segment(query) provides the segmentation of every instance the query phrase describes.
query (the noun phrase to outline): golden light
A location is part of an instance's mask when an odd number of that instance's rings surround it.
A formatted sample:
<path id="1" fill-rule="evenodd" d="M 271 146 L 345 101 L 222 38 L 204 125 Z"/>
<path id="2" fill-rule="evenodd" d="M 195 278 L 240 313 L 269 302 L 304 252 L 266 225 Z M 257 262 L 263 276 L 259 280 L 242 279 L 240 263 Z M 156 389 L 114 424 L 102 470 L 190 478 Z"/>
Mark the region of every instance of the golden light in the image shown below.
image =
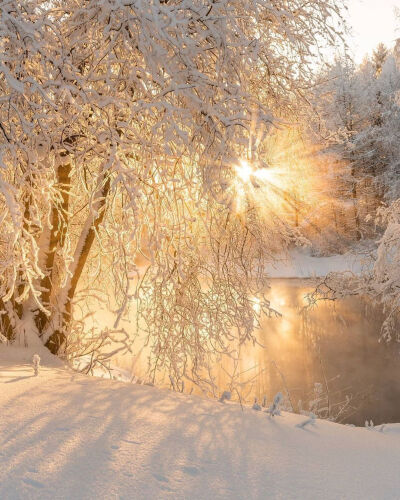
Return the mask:
<path id="1" fill-rule="evenodd" d="M 244 184 L 251 183 L 255 187 L 259 188 L 266 183 L 270 183 L 276 180 L 277 174 L 276 169 L 268 168 L 255 168 L 246 160 L 241 160 L 239 166 L 238 164 L 235 168 L 238 179 Z"/>
<path id="2" fill-rule="evenodd" d="M 254 175 L 256 179 L 262 182 L 270 183 L 274 181 L 277 181 L 277 178 L 279 174 L 277 170 L 276 169 L 268 168 L 264 168 L 256 171 Z"/>
<path id="3" fill-rule="evenodd" d="M 239 165 L 236 166 L 236 173 L 240 180 L 245 183 L 249 182 L 253 173 L 253 169 L 249 163 L 245 160 L 241 160 Z"/>
<path id="4" fill-rule="evenodd" d="M 245 157 L 232 166 L 232 206 L 236 213 L 241 216 L 250 213 L 248 209 L 269 221 L 271 214 L 297 227 L 301 225 L 310 227 L 313 232 L 320 226 L 319 213 L 314 207 L 320 206 L 322 190 L 320 175 L 321 168 L 325 168 L 325 164 L 321 165 L 321 157 L 316 155 L 316 149 L 304 142 L 301 131 L 294 129 L 284 129 L 269 135 L 262 143 L 257 151 L 257 159 L 249 160 Z M 308 222 L 312 219 L 313 226 Z"/>
<path id="5" fill-rule="evenodd" d="M 267 213 L 265 205 L 271 203 L 276 207 L 280 203 L 274 199 L 281 197 L 276 192 L 283 180 L 279 178 L 279 173 L 276 168 L 267 168 L 264 166 L 255 165 L 243 159 L 234 167 L 236 175 L 234 184 L 237 197 L 235 203 L 237 213 L 242 213 L 249 202 L 255 207 L 256 206 L 263 212 Z"/>
<path id="6" fill-rule="evenodd" d="M 254 297 L 252 300 L 253 304 L 252 307 L 255 313 L 258 315 L 260 314 L 262 309 L 261 308 L 261 301 L 258 297 Z"/>

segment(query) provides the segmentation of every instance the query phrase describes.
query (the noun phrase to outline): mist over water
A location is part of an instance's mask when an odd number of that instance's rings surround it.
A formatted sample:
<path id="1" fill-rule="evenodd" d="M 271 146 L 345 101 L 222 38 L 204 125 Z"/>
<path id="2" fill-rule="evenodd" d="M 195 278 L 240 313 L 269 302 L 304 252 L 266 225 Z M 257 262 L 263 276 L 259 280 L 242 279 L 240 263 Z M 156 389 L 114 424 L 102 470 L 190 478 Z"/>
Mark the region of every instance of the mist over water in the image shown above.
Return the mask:
<path id="1" fill-rule="evenodd" d="M 372 420 L 375 425 L 400 421 L 400 345 L 394 340 L 388 343 L 381 339 L 381 329 L 384 318 L 382 309 L 361 297 L 350 297 L 334 302 L 320 302 L 313 309 L 306 308 L 305 294 L 313 290 L 314 283 L 309 279 L 272 279 L 269 294 L 272 307 L 281 313 L 282 317 L 264 318 L 257 334 L 259 345 L 247 344 L 240 346 L 239 360 L 236 364 L 230 359 L 218 360 L 212 368 L 216 386 L 216 397 L 229 388 L 232 374 L 242 400 L 251 404 L 256 397 L 261 405 L 265 397 L 269 404 L 277 392 L 283 392 L 288 409 L 291 404 L 295 412 L 310 410 L 310 402 L 320 400 L 314 411 L 318 410 L 318 416 L 356 425 L 364 425 L 366 420 Z M 138 349 L 118 360 L 118 365 L 146 380 L 146 351 Z M 169 375 L 159 370 L 155 379 L 156 385 L 170 387 Z M 185 381 L 184 393 L 191 391 L 191 385 Z M 202 394 L 198 388 L 193 387 L 193 393 Z M 232 396 L 237 399 L 238 394 L 235 390 Z M 323 392 L 316 395 L 316 388 Z"/>
<path id="2" fill-rule="evenodd" d="M 285 280 L 277 279 L 272 281 L 270 294 L 272 305 L 281 312 L 282 318 L 264 319 L 258 341 L 265 347 L 247 347 L 242 352 L 242 369 L 248 369 L 253 365 L 258 365 L 253 371 L 259 374 L 253 382 L 252 393 L 262 401 L 264 393 L 270 402 L 276 391 L 288 392 L 295 410 L 308 410 L 310 401 L 315 399 L 315 383 L 320 383 L 324 396 L 319 406 L 326 406 L 329 394 L 330 415 L 339 421 L 363 426 L 367 419 L 376 424 L 400 421 L 400 345 L 394 341 L 388 343 L 380 341 L 382 323 L 384 318 L 382 310 L 361 297 L 351 297 L 335 302 L 320 302 L 315 308 L 304 310 L 306 293 L 312 290 L 312 283 L 306 280 L 289 279 Z"/>

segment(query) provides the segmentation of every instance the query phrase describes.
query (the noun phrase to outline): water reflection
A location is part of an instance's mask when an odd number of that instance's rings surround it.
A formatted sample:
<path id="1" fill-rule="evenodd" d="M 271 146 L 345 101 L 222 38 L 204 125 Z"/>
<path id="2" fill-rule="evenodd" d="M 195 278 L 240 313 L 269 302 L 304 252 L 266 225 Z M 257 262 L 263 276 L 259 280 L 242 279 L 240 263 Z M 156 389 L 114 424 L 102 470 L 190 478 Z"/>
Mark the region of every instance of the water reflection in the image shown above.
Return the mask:
<path id="1" fill-rule="evenodd" d="M 340 422 L 364 425 L 366 419 L 373 420 L 374 424 L 400 421 L 400 386 L 399 382 L 400 356 L 399 344 L 379 342 L 383 315 L 381 309 L 359 297 L 350 297 L 337 302 L 322 302 L 311 310 L 304 310 L 305 295 L 314 288 L 311 280 L 283 279 L 274 279 L 271 285 L 270 298 L 272 306 L 283 314 L 281 318 L 265 318 L 258 333 L 259 345 L 246 345 L 239 348 L 239 359 L 236 363 L 229 359 L 220 360 L 213 365 L 212 372 L 215 377 L 216 395 L 227 389 L 233 378 L 238 391 L 233 397 L 240 395 L 247 402 L 252 402 L 256 397 L 261 404 L 265 398 L 270 402 L 279 390 L 286 395 L 286 404 L 290 405 L 288 399 L 295 411 L 308 410 L 311 403 L 320 416 L 335 418 Z M 142 352 L 119 361 L 121 366 L 141 376 L 145 373 L 146 355 Z M 158 372 L 155 382 L 159 385 L 170 385 L 168 374 Z M 196 388 L 186 385 L 185 391 L 201 392 Z"/>
<path id="2" fill-rule="evenodd" d="M 315 402 L 320 389 L 319 409 L 327 415 L 329 406 L 330 415 L 340 421 L 363 425 L 366 419 L 372 419 L 375 424 L 400 421 L 400 385 L 398 379 L 400 363 L 399 345 L 395 343 L 387 344 L 379 341 L 383 315 L 381 310 L 365 300 L 357 297 L 350 297 L 339 302 L 323 302 L 311 310 L 304 310 L 304 295 L 313 288 L 310 282 L 297 280 L 273 280 L 270 301 L 282 314 L 281 318 L 264 319 L 258 338 L 262 346 L 247 346 L 241 349 L 240 371 L 247 371 L 242 377 L 242 382 L 251 375 L 251 367 L 255 376 L 251 383 L 251 395 L 262 401 L 265 394 L 270 402 L 277 390 L 288 394 L 295 410 L 308 409 L 311 400 Z"/>

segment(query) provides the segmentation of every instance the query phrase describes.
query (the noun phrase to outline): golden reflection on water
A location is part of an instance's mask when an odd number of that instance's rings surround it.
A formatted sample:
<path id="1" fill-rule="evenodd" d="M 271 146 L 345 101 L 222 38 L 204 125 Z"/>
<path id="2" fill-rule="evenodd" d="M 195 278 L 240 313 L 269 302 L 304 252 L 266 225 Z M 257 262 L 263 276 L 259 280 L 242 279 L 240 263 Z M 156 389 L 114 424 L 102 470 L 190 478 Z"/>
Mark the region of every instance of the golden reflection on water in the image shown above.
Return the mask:
<path id="1" fill-rule="evenodd" d="M 255 396 L 261 402 L 265 397 L 270 402 L 278 391 L 288 390 L 295 410 L 307 407 L 314 384 L 324 382 L 324 376 L 328 384 L 332 404 L 350 395 L 364 394 L 363 399 L 357 402 L 359 409 L 348 421 L 362 425 L 366 418 L 372 418 L 375 423 L 400 419 L 400 388 L 397 380 L 400 366 L 398 347 L 378 342 L 383 317 L 382 312 L 361 298 L 351 297 L 336 303 L 324 302 L 310 310 L 304 310 L 306 293 L 312 290 L 312 283 L 302 280 L 274 279 L 271 285 L 270 295 L 271 305 L 281 313 L 281 317 L 263 319 L 257 335 L 258 344 L 234 345 L 237 351 L 237 361 L 225 357 L 221 360 L 217 360 L 212 368 L 217 388 L 214 396 L 218 396 L 225 390 L 236 387 L 233 397 L 238 400 L 239 392 L 243 402 L 253 403 Z M 134 371 L 138 376 L 144 376 L 146 352 L 120 360 L 120 366 Z M 169 386 L 168 374 L 158 371 L 156 384 Z M 185 382 L 185 392 L 202 393 L 199 389 Z M 365 398 L 366 391 L 371 395 Z"/>

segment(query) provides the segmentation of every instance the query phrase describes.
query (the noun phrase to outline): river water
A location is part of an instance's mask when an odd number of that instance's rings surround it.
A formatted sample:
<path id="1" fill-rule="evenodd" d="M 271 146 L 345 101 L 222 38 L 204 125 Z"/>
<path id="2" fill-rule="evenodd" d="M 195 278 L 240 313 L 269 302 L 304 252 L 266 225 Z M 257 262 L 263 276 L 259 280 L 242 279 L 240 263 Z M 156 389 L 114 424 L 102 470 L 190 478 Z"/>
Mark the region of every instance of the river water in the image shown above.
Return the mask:
<path id="1" fill-rule="evenodd" d="M 364 425 L 366 420 L 372 420 L 375 425 L 390 422 L 400 422 L 400 345 L 393 340 L 390 344 L 380 340 L 383 315 L 381 309 L 359 297 L 350 297 L 337 302 L 322 302 L 311 310 L 304 310 L 306 292 L 312 291 L 312 283 L 306 280 L 290 279 L 272 279 L 270 297 L 272 306 L 282 313 L 281 318 L 264 319 L 258 338 L 262 346 L 248 346 L 241 350 L 239 371 L 242 382 L 247 381 L 243 389 L 246 399 L 257 397 L 261 404 L 265 396 L 270 402 L 276 392 L 281 391 L 286 397 L 286 404 L 298 411 L 311 409 L 320 416 L 355 425 Z"/>
<path id="2" fill-rule="evenodd" d="M 381 309 L 360 297 L 351 297 L 335 302 L 321 302 L 311 310 L 303 308 L 306 304 L 305 295 L 314 288 L 311 279 L 272 279 L 270 297 L 272 307 L 280 311 L 281 317 L 264 319 L 257 336 L 260 345 L 246 345 L 241 347 L 239 355 L 240 361 L 235 363 L 226 359 L 216 363 L 212 370 L 215 377 L 216 397 L 223 391 L 236 387 L 233 397 L 251 404 L 256 397 L 259 404 L 268 404 L 279 391 L 285 396 L 284 406 L 297 412 L 310 410 L 320 417 L 357 425 L 364 425 L 366 420 L 372 420 L 375 425 L 392 422 L 400 422 L 400 344 L 394 341 L 387 343 L 381 340 L 381 329 L 384 317 Z M 140 376 L 145 372 L 140 369 L 142 355 L 129 355 L 118 363 L 122 367 Z M 157 377 L 156 384 L 169 385 L 168 376 L 164 373 Z M 230 385 L 231 374 L 235 374 L 234 383 Z M 185 392 L 190 391 L 190 386 L 185 385 Z M 199 392 L 194 386 L 193 393 Z"/>

